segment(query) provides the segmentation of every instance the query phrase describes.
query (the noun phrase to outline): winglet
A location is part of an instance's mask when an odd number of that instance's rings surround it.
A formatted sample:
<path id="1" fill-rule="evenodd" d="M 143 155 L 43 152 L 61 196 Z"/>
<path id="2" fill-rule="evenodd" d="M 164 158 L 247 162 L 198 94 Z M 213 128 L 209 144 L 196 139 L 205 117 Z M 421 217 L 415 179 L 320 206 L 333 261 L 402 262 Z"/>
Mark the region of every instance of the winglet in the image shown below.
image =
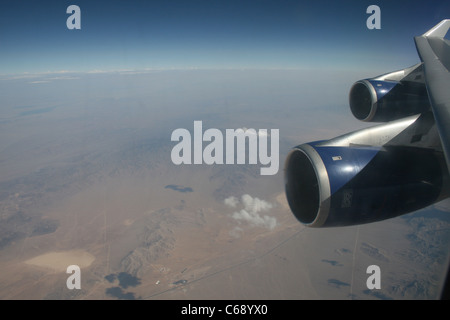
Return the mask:
<path id="1" fill-rule="evenodd" d="M 422 35 L 425 37 L 431 37 L 444 38 L 448 31 L 450 27 L 450 19 L 447 19 L 443 20 L 438 24 Z"/>

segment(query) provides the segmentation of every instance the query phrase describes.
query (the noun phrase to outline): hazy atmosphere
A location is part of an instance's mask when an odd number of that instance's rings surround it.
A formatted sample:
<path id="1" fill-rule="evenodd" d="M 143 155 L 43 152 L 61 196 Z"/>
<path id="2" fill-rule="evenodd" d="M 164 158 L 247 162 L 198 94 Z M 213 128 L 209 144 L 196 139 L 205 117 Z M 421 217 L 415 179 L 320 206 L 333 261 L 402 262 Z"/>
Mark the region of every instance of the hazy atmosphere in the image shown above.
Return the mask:
<path id="1" fill-rule="evenodd" d="M 348 104 L 348 91 L 355 81 L 419 63 L 412 36 L 423 33 L 450 14 L 450 5 L 445 1 L 380 2 L 382 29 L 369 31 L 366 26 L 368 2 L 236 1 L 149 1 L 95 1 L 57 2 L 15 1 L 0 4 L 0 299 L 439 299 L 449 257 L 450 201 L 444 201 L 425 209 L 390 220 L 353 227 L 314 229 L 303 227 L 290 212 L 284 192 L 283 167 L 288 150 L 301 143 L 331 138 L 370 125 L 353 119 Z M 260 175 L 261 164 L 174 164 L 170 155 L 177 142 L 171 140 L 172 131 L 183 128 L 194 134 L 194 121 L 202 121 L 203 129 L 279 129 L 279 169 L 276 175 Z M 81 8 L 81 30 L 68 30 L 66 8 L 73 3 Z M 66 287 L 68 265 L 78 265 L 81 270 L 81 290 Z M 381 268 L 381 290 L 369 290 L 366 284 L 370 264 Z"/>

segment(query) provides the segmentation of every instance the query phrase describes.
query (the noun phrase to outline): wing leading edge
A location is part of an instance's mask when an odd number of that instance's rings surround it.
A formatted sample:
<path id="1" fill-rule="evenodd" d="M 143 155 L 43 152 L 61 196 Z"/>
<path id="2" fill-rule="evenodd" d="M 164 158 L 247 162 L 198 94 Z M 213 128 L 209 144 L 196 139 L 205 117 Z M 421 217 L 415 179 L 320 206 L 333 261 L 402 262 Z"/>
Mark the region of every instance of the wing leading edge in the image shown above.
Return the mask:
<path id="1" fill-rule="evenodd" d="M 425 80 L 430 102 L 444 152 L 448 169 L 450 170 L 450 41 L 444 38 L 450 28 L 450 19 L 445 19 L 421 36 L 415 37 L 416 46 L 419 56 L 423 63 Z"/>

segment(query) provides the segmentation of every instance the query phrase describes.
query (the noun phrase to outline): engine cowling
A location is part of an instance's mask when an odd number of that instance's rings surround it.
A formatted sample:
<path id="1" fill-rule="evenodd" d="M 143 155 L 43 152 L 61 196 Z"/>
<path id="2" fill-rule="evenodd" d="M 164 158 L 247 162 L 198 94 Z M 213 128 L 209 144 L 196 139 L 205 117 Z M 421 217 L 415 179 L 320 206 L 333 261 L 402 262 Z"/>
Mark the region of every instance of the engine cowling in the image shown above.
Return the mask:
<path id="1" fill-rule="evenodd" d="M 387 219 L 426 207 L 448 196 L 448 173 L 443 154 L 429 149 L 393 146 L 389 147 L 332 147 L 320 142 L 298 145 L 288 155 L 285 165 L 285 186 L 288 203 L 296 218 L 301 222 L 311 227 L 320 227 L 343 226 L 367 223 Z"/>
<path id="2" fill-rule="evenodd" d="M 356 118 L 362 121 L 371 122 L 385 122 L 399 119 L 424 112 L 430 109 L 426 86 L 422 81 L 418 81 L 416 78 L 421 77 L 420 67 L 416 67 L 405 76 L 404 75 L 406 69 L 389 74 L 369 79 L 359 80 L 351 87 L 349 95 L 349 102 L 351 111 Z"/>

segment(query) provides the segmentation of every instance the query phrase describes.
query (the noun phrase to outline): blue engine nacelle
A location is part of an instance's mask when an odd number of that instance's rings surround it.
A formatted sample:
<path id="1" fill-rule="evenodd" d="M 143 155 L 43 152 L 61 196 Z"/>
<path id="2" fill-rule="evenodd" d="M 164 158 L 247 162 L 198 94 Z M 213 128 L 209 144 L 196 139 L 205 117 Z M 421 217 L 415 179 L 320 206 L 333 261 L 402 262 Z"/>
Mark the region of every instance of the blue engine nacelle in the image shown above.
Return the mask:
<path id="1" fill-rule="evenodd" d="M 448 189 L 448 173 L 443 154 L 430 149 L 394 146 L 376 147 L 344 147 L 328 146 L 320 142 L 298 145 L 288 155 L 285 165 L 285 186 L 288 203 L 293 213 L 300 222 L 312 227 L 342 226 L 360 224 L 382 220 L 418 210 L 449 196 L 445 193 Z"/>
<path id="2" fill-rule="evenodd" d="M 426 87 L 424 83 L 411 81 L 396 81 L 378 80 L 375 78 L 357 81 L 350 90 L 349 97 L 350 108 L 354 116 L 359 120 L 369 122 L 383 122 L 390 121 L 421 113 L 427 111 L 430 107 Z"/>

